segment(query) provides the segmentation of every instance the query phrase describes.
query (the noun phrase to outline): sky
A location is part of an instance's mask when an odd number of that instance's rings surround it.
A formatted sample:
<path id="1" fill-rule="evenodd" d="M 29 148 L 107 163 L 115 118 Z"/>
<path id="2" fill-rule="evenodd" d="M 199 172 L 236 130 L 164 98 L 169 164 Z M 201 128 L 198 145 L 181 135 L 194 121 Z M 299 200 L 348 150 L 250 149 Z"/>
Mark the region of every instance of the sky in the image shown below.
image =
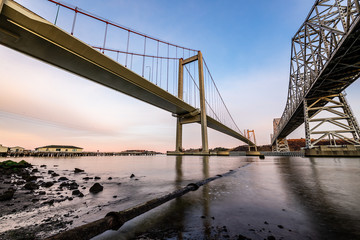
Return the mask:
<path id="1" fill-rule="evenodd" d="M 239 128 L 255 130 L 257 145 L 269 144 L 273 120 L 281 116 L 285 106 L 289 81 L 290 49 L 291 39 L 304 21 L 315 0 L 274 0 L 270 1 L 220 0 L 187 0 L 179 1 L 157 0 L 109 0 L 105 1 L 83 0 L 66 0 L 72 5 L 138 31 L 178 45 L 201 50 L 219 90 L 228 108 Z M 128 149 L 145 149 L 163 152 L 175 149 L 176 120 L 170 113 L 45 63 L 0 45 L 0 144 L 7 146 L 20 146 L 30 149 L 46 145 L 72 145 L 84 148 L 84 151 L 122 151 Z M 183 148 L 201 148 L 200 124 L 184 125 L 183 140 Z M 244 144 L 238 140 L 209 129 L 209 148 L 220 147 L 232 148 Z M 357 118 L 360 118 L 360 83 L 357 81 L 346 90 L 348 100 Z M 16 0 L 35 12 L 53 12 L 53 5 L 45 0 Z M 304 129 L 302 125 L 288 137 L 297 138 L 304 136 Z"/>

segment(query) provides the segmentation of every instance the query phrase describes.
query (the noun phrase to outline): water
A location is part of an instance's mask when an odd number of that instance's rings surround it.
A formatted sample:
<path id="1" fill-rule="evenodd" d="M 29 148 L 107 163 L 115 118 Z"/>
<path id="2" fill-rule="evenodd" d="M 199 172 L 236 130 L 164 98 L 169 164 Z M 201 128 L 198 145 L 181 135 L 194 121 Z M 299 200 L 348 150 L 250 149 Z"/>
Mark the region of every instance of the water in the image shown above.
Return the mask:
<path id="1" fill-rule="evenodd" d="M 53 214 L 66 214 L 71 208 L 78 217 L 74 219 L 74 227 L 100 218 L 110 211 L 120 211 L 163 195 L 191 183 L 235 169 L 234 174 L 214 181 L 180 198 L 169 202 L 147 213 L 128 222 L 117 231 L 109 231 L 93 239 L 130 239 L 145 233 L 147 237 L 155 236 L 166 239 L 238 239 L 239 235 L 254 239 L 265 239 L 271 235 L 279 239 L 360 239 L 360 158 L 312 158 L 290 157 L 266 157 L 265 161 L 254 157 L 218 157 L 186 156 L 182 157 L 168 156 L 118 156 L 113 157 L 45 158 L 26 158 L 25 160 L 36 165 L 47 164 L 47 170 L 51 169 L 64 174 L 87 188 L 84 192 L 85 197 L 59 203 L 51 207 L 45 207 L 32 212 L 15 214 L 12 218 L 0 219 L 0 229 L 10 229 L 16 224 L 24 224 L 43 219 Z M 94 180 L 85 181 L 81 179 L 87 176 L 101 176 L 99 181 L 105 190 L 95 195 L 88 193 L 88 188 L 93 184 Z M 85 174 L 75 174 L 71 171 L 76 167 L 85 170 Z M 130 174 L 134 174 L 135 178 L 130 179 Z"/>

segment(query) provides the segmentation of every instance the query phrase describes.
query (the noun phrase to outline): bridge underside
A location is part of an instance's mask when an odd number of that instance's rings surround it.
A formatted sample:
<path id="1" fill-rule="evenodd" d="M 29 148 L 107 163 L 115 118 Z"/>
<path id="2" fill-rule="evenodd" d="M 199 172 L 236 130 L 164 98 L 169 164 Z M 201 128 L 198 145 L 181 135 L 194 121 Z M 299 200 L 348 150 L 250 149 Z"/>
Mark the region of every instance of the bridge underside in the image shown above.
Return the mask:
<path id="1" fill-rule="evenodd" d="M 327 65 L 319 75 L 313 85 L 304 97 L 308 99 L 327 96 L 340 93 L 360 77 L 360 21 L 358 21 L 351 30 L 346 38 L 344 36 L 344 41 L 331 58 L 327 64 Z M 280 132 L 277 138 L 284 138 L 301 125 L 304 121 L 304 107 L 303 102 L 301 102 L 291 117 Z M 322 107 L 327 103 L 320 102 L 313 107 Z M 318 111 L 309 111 L 309 117 L 311 117 Z M 308 103 L 310 105 L 316 101 L 314 100 L 309 100 Z"/>
<path id="2" fill-rule="evenodd" d="M 90 80 L 128 95 L 172 113 L 180 115 L 195 112 L 195 108 L 142 77 L 76 38 L 18 4 L 12 1 L 6 1 L 0 0 L 0 44 L 21 52 Z M 238 139 L 248 144 L 253 143 L 240 134 L 207 115 L 208 127 Z"/>

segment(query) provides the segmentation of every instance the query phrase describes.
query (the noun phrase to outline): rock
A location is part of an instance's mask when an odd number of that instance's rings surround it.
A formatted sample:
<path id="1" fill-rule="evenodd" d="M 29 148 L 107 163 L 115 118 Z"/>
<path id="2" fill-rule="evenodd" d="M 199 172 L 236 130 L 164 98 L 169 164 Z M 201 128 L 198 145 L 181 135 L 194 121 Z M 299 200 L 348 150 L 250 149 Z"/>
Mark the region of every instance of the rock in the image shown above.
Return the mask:
<path id="1" fill-rule="evenodd" d="M 39 191 L 39 195 L 45 195 L 47 193 L 44 191 Z"/>
<path id="2" fill-rule="evenodd" d="M 133 174 L 131 174 L 130 178 L 134 178 L 136 176 Z"/>
<path id="3" fill-rule="evenodd" d="M 36 168 L 34 168 L 34 170 L 33 168 L 31 172 L 34 173 L 38 172 L 40 171 Z"/>
<path id="4" fill-rule="evenodd" d="M 42 204 L 46 204 L 53 205 L 54 201 L 54 199 L 51 199 L 51 200 L 43 202 Z"/>
<path id="5" fill-rule="evenodd" d="M 0 194 L 0 201 L 4 201 L 11 200 L 13 198 L 15 191 L 16 190 L 9 190 L 5 191 L 1 196 Z"/>
<path id="6" fill-rule="evenodd" d="M 101 179 L 101 177 L 95 176 L 95 178 L 93 179 L 97 180 Z"/>
<path id="7" fill-rule="evenodd" d="M 78 190 L 74 190 L 72 193 L 72 195 L 79 195 L 80 193 L 80 191 Z"/>
<path id="8" fill-rule="evenodd" d="M 117 198 L 117 195 L 114 195 L 113 198 Z"/>
<path id="9" fill-rule="evenodd" d="M 84 197 L 84 194 L 80 192 L 78 196 L 79 197 Z"/>
<path id="10" fill-rule="evenodd" d="M 112 180 L 112 177 L 108 177 L 108 180 Z"/>
<path id="11" fill-rule="evenodd" d="M 48 188 L 54 185 L 54 183 L 52 182 L 44 182 L 40 185 L 43 187 Z"/>
<path id="12" fill-rule="evenodd" d="M 72 201 L 74 199 L 71 197 L 66 198 L 70 201 Z"/>
<path id="13" fill-rule="evenodd" d="M 84 170 L 77 168 L 75 168 L 74 173 L 77 173 L 84 172 Z"/>
<path id="14" fill-rule="evenodd" d="M 26 190 L 34 190 L 39 188 L 39 187 L 36 183 L 32 182 L 29 182 L 25 184 L 24 187 Z"/>
<path id="15" fill-rule="evenodd" d="M 47 165 L 40 165 L 40 167 L 42 167 L 46 168 Z"/>
<path id="16" fill-rule="evenodd" d="M 277 239 L 273 236 L 271 235 L 267 237 L 267 240 L 275 240 Z"/>
<path id="17" fill-rule="evenodd" d="M 56 177 L 60 175 L 54 172 L 50 175 L 53 177 Z"/>
<path id="18" fill-rule="evenodd" d="M 84 177 L 83 180 L 87 180 L 86 181 L 90 179 L 93 179 L 93 177 Z"/>
<path id="19" fill-rule="evenodd" d="M 278 228 L 282 229 L 285 228 L 281 225 L 278 225 L 277 224 Z"/>
<path id="20" fill-rule="evenodd" d="M 60 185 L 61 189 L 62 188 L 64 187 L 69 189 L 70 190 L 78 189 L 79 185 L 75 182 L 74 181 L 72 182 L 62 182 Z"/>
<path id="21" fill-rule="evenodd" d="M 103 190 L 103 185 L 102 187 L 99 183 L 95 183 L 89 190 L 90 192 L 95 194 Z"/>
<path id="22" fill-rule="evenodd" d="M 51 174 L 55 172 L 52 170 L 48 170 L 48 174 Z"/>
<path id="23" fill-rule="evenodd" d="M 266 221 L 265 220 L 264 224 L 268 225 L 268 222 Z"/>
<path id="24" fill-rule="evenodd" d="M 53 165 L 53 167 L 58 167 L 58 165 Z"/>
<path id="25" fill-rule="evenodd" d="M 69 179 L 65 177 L 61 177 L 57 180 L 60 181 L 64 181 L 69 180 Z"/>

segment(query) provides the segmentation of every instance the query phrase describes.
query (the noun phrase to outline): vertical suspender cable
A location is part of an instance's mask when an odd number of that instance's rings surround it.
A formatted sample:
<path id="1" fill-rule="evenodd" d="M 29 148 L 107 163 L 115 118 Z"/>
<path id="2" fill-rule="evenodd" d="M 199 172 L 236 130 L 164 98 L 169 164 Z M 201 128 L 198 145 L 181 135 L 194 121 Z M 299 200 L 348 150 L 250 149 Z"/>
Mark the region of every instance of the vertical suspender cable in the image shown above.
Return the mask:
<path id="1" fill-rule="evenodd" d="M 59 13 L 60 7 L 59 3 L 58 5 L 57 3 L 58 8 L 57 6 L 57 11 L 54 23 L 54 25 L 56 25 Z"/>
<path id="2" fill-rule="evenodd" d="M 75 7 L 75 12 L 73 22 L 71 34 L 72 36 L 74 32 L 75 25 L 77 14 L 77 7 Z"/>
<path id="3" fill-rule="evenodd" d="M 128 31 L 127 45 L 126 52 L 125 67 L 127 67 L 128 54 L 129 50 L 129 45 L 130 35 L 130 31 Z"/>
<path id="4" fill-rule="evenodd" d="M 169 78 L 169 45 L 168 43 L 167 54 L 167 89 L 166 89 L 168 92 Z"/>
<path id="5" fill-rule="evenodd" d="M 105 32 L 103 45 L 103 49 L 102 53 L 104 53 L 106 41 L 107 35 L 108 26 L 108 22 L 106 22 L 106 27 Z"/>
<path id="6" fill-rule="evenodd" d="M 154 57 L 152 57 L 152 66 L 151 70 L 152 68 L 151 73 L 151 79 L 153 80 L 154 70 Z M 150 81 L 151 81 L 151 80 L 150 79 Z M 153 82 L 153 81 L 152 81 L 152 82 Z"/>
<path id="7" fill-rule="evenodd" d="M 159 57 L 158 59 L 159 55 L 159 41 L 157 41 L 157 55 L 156 70 L 156 86 L 158 83 L 158 65 Z"/>
<path id="8" fill-rule="evenodd" d="M 145 64 L 145 60 L 146 46 L 146 41 L 147 37 L 145 35 L 144 42 L 144 47 L 143 60 L 142 73 L 142 77 L 144 77 L 144 72 Z"/>

